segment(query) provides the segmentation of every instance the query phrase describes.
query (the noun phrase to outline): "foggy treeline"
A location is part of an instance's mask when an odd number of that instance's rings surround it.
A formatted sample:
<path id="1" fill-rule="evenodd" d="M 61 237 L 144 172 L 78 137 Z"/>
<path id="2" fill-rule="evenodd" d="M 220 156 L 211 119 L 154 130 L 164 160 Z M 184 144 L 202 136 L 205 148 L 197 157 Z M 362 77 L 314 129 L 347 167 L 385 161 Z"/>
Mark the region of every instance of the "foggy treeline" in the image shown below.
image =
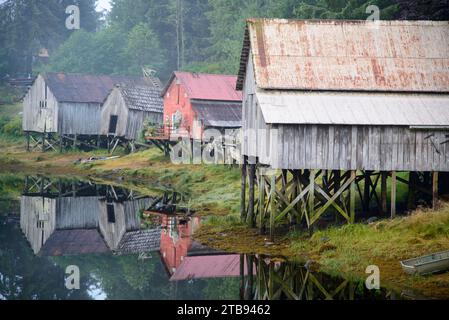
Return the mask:
<path id="1" fill-rule="evenodd" d="M 6 75 L 27 74 L 43 71 L 100 74 L 140 74 L 142 66 L 155 70 L 162 80 L 166 80 L 170 73 L 175 69 L 202 72 L 235 74 L 238 69 L 245 19 L 249 17 L 344 19 L 366 19 L 370 14 L 366 10 L 369 5 L 378 5 L 381 19 L 427 19 L 442 20 L 447 19 L 449 6 L 444 6 L 444 1 L 434 1 L 435 5 L 428 6 L 429 1 L 372 0 L 189 0 L 111 0 L 112 10 L 108 13 L 97 13 L 95 0 L 0 0 L 0 67 L 0 79 Z M 76 4 L 80 9 L 80 30 L 68 30 L 65 25 L 67 5 Z M 44 63 L 35 57 L 44 47 L 51 57 Z M 409 6 L 410 2 L 414 2 L 414 6 Z"/>

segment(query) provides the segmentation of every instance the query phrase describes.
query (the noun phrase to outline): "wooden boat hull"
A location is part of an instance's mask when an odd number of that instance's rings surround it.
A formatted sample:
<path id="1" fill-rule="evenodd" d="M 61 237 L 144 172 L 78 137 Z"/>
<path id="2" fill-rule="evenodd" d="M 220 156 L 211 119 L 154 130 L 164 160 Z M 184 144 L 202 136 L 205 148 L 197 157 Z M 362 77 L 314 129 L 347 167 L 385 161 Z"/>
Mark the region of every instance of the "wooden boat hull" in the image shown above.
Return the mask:
<path id="1" fill-rule="evenodd" d="M 401 261 L 401 265 L 404 271 L 409 274 L 414 275 L 423 275 L 430 274 L 447 271 L 449 270 L 449 251 L 445 251 L 447 252 L 443 252 L 421 257 L 407 260 Z"/>

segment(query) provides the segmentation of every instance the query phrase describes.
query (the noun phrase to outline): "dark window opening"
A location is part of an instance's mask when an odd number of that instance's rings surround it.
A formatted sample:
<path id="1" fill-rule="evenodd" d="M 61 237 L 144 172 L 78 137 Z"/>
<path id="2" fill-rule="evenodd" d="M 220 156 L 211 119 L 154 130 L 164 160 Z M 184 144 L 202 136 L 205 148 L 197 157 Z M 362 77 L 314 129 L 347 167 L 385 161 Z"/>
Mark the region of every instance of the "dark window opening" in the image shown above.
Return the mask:
<path id="1" fill-rule="evenodd" d="M 108 222 L 110 223 L 114 223 L 116 222 L 115 213 L 115 208 L 113 204 L 107 204 L 107 210 Z"/>
<path id="2" fill-rule="evenodd" d="M 117 130 L 118 116 L 114 115 L 113 114 L 110 118 L 109 129 L 109 133 L 111 134 L 115 134 Z"/>

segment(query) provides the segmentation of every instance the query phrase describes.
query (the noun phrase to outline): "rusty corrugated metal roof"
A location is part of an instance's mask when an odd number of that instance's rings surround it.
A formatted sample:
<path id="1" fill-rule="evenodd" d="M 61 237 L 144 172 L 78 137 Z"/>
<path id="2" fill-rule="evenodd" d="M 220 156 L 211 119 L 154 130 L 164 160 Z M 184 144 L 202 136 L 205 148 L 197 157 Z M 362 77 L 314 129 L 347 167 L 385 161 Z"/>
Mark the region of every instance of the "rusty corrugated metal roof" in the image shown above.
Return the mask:
<path id="1" fill-rule="evenodd" d="M 348 92 L 344 93 L 330 92 L 306 92 L 264 91 L 258 93 L 258 101 L 262 111 L 265 122 L 273 124 L 301 124 L 376 125 L 425 126 L 447 126 L 449 122 L 449 96 L 439 94 L 412 94 L 390 93 L 370 93 Z"/>
<path id="2" fill-rule="evenodd" d="M 133 76 L 117 76 L 95 75 L 68 74 L 60 73 L 46 73 L 43 76 L 49 88 L 59 102 L 82 103 L 103 103 L 108 95 L 115 85 L 132 86 L 147 86 L 154 87 L 153 82 L 148 78 Z"/>
<path id="3" fill-rule="evenodd" d="M 208 74 L 175 71 L 162 93 L 163 97 L 173 81 L 176 79 L 183 85 L 190 99 L 203 100 L 228 101 L 242 101 L 242 93 L 236 90 L 237 77 L 230 75 Z"/>
<path id="4" fill-rule="evenodd" d="M 191 103 L 193 108 L 197 113 L 200 120 L 201 119 L 206 127 L 227 128 L 237 128 L 241 127 L 242 113 L 242 102 L 232 102 L 210 101 L 195 101 Z"/>
<path id="5" fill-rule="evenodd" d="M 449 22 L 419 21 L 380 21 L 376 22 L 337 20 L 291 20 L 269 19 L 248 19 L 237 88 L 242 90 L 250 49 L 252 54 L 257 86 L 263 89 L 382 91 L 412 92 L 449 92 Z"/>

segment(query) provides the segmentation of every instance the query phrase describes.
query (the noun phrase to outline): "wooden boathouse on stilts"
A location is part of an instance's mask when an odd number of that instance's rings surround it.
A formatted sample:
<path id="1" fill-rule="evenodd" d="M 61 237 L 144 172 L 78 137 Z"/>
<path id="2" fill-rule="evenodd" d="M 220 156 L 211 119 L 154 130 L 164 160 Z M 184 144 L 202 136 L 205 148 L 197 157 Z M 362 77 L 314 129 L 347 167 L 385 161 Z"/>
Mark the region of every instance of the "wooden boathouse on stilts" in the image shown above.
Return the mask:
<path id="1" fill-rule="evenodd" d="M 222 135 L 225 139 L 217 139 L 214 146 L 218 153 L 234 155 L 237 143 L 235 138 L 239 136 L 241 125 L 242 94 L 236 88 L 237 77 L 231 75 L 209 74 L 175 71 L 162 91 L 162 95 L 164 102 L 164 122 L 162 127 L 149 129 L 146 137 L 147 141 L 155 145 L 168 154 L 170 150 L 170 146 L 178 143 L 180 139 L 187 140 L 190 145 L 182 147 L 191 158 L 195 155 L 193 149 L 201 149 L 208 144 L 206 130 L 212 130 L 218 135 Z M 233 143 L 227 144 L 224 140 L 228 140 Z"/>
<path id="2" fill-rule="evenodd" d="M 154 86 L 160 84 L 159 79 L 148 77 L 142 77 L 90 75 L 55 73 L 46 73 L 38 76 L 24 98 L 23 107 L 23 130 L 27 138 L 27 151 L 39 150 L 43 152 L 48 150 L 61 151 L 65 149 L 80 147 L 94 149 L 98 148 L 103 140 L 100 132 L 101 110 L 104 102 L 115 85 L 134 86 Z"/>
<path id="3" fill-rule="evenodd" d="M 241 218 L 251 226 L 260 228 L 262 233 L 268 229 L 273 238 L 275 225 L 286 223 L 314 226 L 325 218 L 353 223 L 359 216 L 366 220 L 372 212 L 396 217 L 398 206 L 398 183 L 408 186 L 408 206 L 413 209 L 419 196 L 426 199 L 435 207 L 438 203 L 439 185 L 447 184 L 447 173 L 449 169 L 449 22 L 424 21 L 326 21 L 252 19 L 247 22 L 237 89 L 243 90 L 243 117 Z"/>
<path id="4" fill-rule="evenodd" d="M 104 104 L 101 113 L 101 136 L 108 136 L 108 146 L 112 146 L 111 153 L 113 153 L 119 144 L 129 148 L 132 153 L 140 146 L 146 146 L 139 142 L 143 137 L 143 131 L 146 126 L 160 126 L 163 122 L 163 101 L 161 95 L 161 89 L 147 86 L 122 86 L 118 85 L 111 91 Z"/>

